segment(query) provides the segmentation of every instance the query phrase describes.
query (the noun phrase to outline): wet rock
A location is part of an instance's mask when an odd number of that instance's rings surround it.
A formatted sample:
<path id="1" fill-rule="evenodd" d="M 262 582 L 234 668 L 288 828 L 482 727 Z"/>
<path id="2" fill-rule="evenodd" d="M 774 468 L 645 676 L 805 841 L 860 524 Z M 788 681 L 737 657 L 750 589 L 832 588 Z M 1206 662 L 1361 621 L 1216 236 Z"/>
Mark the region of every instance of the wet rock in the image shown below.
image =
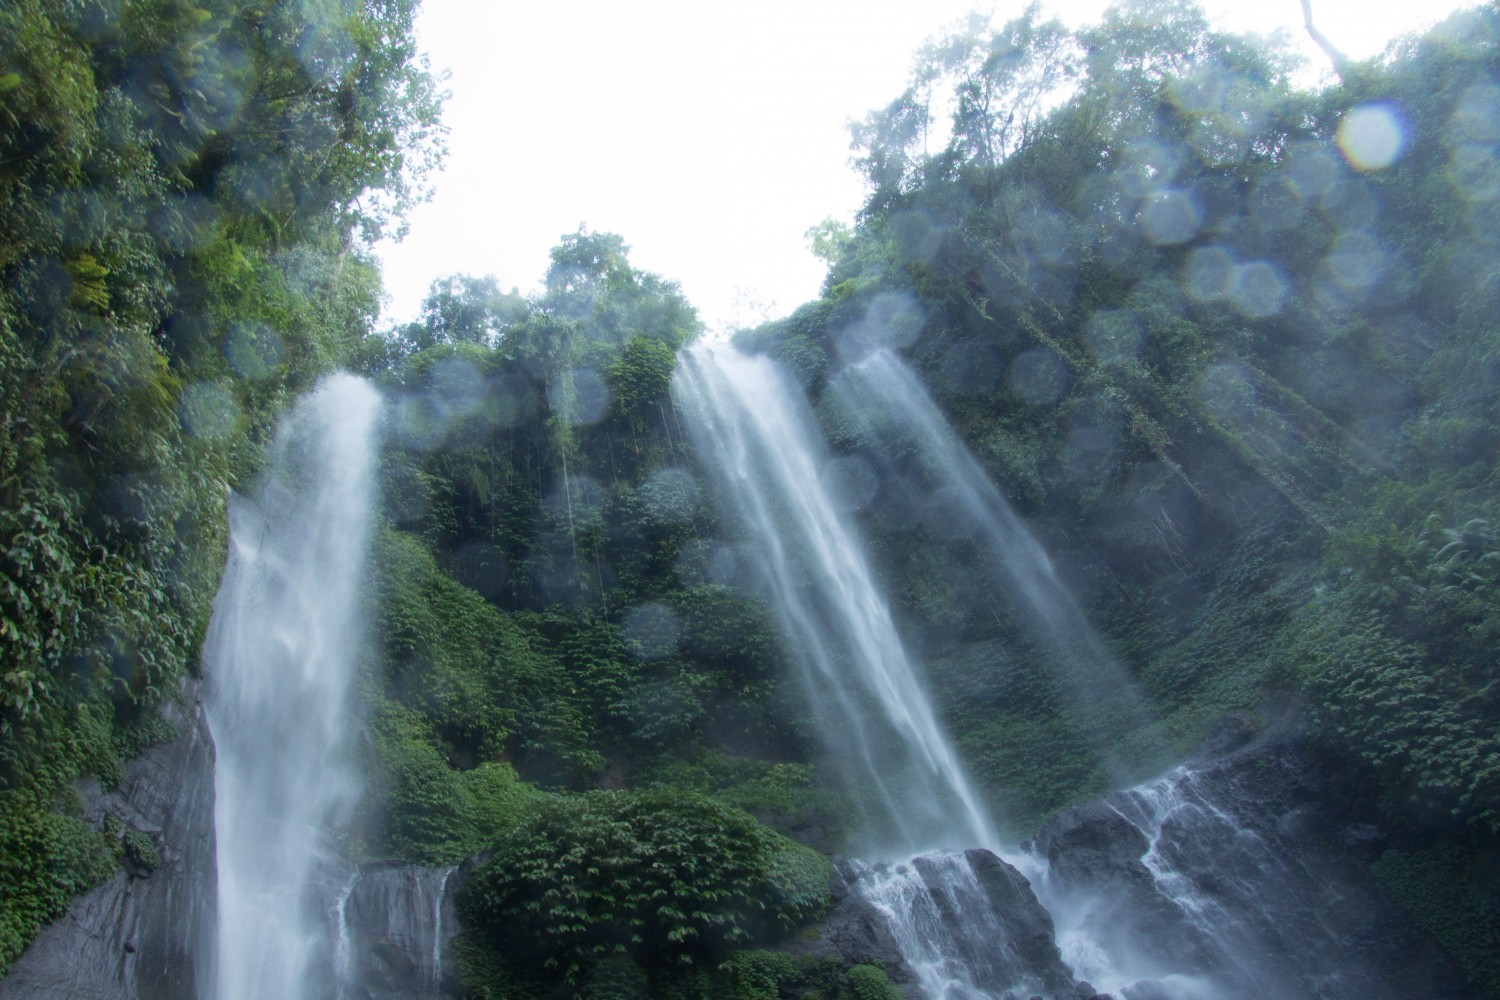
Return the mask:
<path id="1" fill-rule="evenodd" d="M 877 909 L 849 887 L 854 874 L 845 861 L 835 858 L 835 873 L 830 880 L 830 907 L 822 919 L 778 945 L 779 950 L 820 959 L 836 959 L 846 968 L 858 964 L 881 965 L 892 982 L 913 1000 L 918 1000 L 922 995 L 916 988 L 915 979 L 883 917 Z"/>
<path id="2" fill-rule="evenodd" d="M 366 865 L 354 876 L 343 905 L 342 926 L 331 928 L 332 937 L 343 942 L 346 966 L 343 985 L 348 995 L 376 1000 L 440 1000 L 459 995 L 452 943 L 459 930 L 456 902 L 457 889 L 467 869 L 435 868 L 393 864 Z"/>
<path id="3" fill-rule="evenodd" d="M 84 818 L 100 829 L 111 816 L 132 835 L 132 873 L 123 869 L 102 885 L 76 898 L 65 915 L 46 926 L 0 981 L 0 1000 L 194 1000 L 208 992 L 216 890 L 213 807 L 213 745 L 202 713 L 197 682 L 184 683 L 180 701 L 167 704 L 162 713 L 181 735 L 176 741 L 152 747 L 127 765 L 119 788 L 104 793 L 95 782 L 83 783 Z"/>
<path id="4" fill-rule="evenodd" d="M 1366 869 L 1380 842 L 1379 831 L 1338 811 L 1337 784 L 1293 727 L 1282 727 L 1270 738 L 1243 745 L 1226 756 L 1058 815 L 1036 836 L 1035 847 L 1048 861 L 1070 932 L 1083 935 L 1111 955 L 1128 957 L 1114 972 L 1133 984 L 1123 991 L 1127 1000 L 1176 1000 L 1187 992 L 1218 997 L 1316 996 L 1331 1000 L 1404 1000 L 1431 997 L 1477 997 L 1445 955 L 1376 889 Z"/>
<path id="5" fill-rule="evenodd" d="M 1004 929 L 1005 937 L 1011 951 L 1024 969 L 1047 989 L 1057 989 L 1070 980 L 1055 941 L 1055 930 L 1051 916 L 1039 903 L 1028 880 L 1014 867 L 987 850 L 974 849 L 963 852 L 987 898 L 993 917 Z"/>

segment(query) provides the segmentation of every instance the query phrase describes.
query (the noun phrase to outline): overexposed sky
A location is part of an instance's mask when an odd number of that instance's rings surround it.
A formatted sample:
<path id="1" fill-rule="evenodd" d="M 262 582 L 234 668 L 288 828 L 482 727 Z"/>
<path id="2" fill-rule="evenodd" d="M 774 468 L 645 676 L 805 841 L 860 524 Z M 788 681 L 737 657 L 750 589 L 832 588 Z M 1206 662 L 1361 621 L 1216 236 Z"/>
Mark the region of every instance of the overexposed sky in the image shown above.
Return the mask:
<path id="1" fill-rule="evenodd" d="M 678 282 L 710 328 L 747 324 L 785 314 L 817 294 L 824 267 L 807 249 L 804 232 L 828 216 L 851 221 L 864 195 L 863 183 L 850 165 L 848 123 L 889 102 L 904 89 L 915 49 L 974 9 L 994 10 L 1001 22 L 1021 12 L 1024 0 L 994 3 L 972 0 L 768 0 L 734 5 L 708 0 L 424 0 L 417 35 L 435 70 L 448 70 L 450 153 L 433 200 L 414 211 L 406 241 L 382 246 L 388 322 L 412 319 L 432 279 L 449 273 L 494 274 L 504 288 L 537 291 L 552 247 L 581 224 L 624 236 L 634 265 Z M 1430 24 L 1467 3 L 1456 0 L 1313 0 L 1318 28 L 1352 58 L 1376 54 L 1393 37 Z M 1284 26 L 1306 52 L 1316 78 L 1327 62 L 1306 39 L 1299 0 L 1201 0 L 1212 21 L 1229 30 L 1267 33 Z M 1106 0 L 1054 0 L 1043 5 L 1073 26 L 1097 21 Z"/>

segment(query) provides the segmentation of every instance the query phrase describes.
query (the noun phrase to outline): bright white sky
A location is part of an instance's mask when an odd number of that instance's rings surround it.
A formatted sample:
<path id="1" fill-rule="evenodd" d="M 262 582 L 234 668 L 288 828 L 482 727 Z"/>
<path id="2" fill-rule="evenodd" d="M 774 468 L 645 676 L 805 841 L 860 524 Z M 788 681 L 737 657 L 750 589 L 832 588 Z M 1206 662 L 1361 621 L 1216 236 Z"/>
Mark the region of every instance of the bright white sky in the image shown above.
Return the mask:
<path id="1" fill-rule="evenodd" d="M 865 191 L 851 166 L 847 122 L 889 102 L 904 89 L 915 49 L 974 9 L 994 9 L 1002 22 L 1024 9 L 1023 0 L 765 0 L 733 4 L 712 0 L 424 0 L 418 38 L 436 70 L 448 70 L 450 154 L 433 201 L 416 209 L 406 241 L 381 247 L 387 293 L 386 320 L 413 319 L 432 279 L 449 273 L 494 274 L 506 290 L 537 291 L 552 247 L 580 225 L 623 235 L 635 266 L 677 281 L 711 329 L 784 315 L 817 295 L 824 267 L 807 249 L 804 231 L 829 216 L 851 222 Z M 1318 28 L 1352 58 L 1376 54 L 1393 37 L 1434 22 L 1465 3 L 1456 0 L 1313 0 Z M 1300 0 L 1200 0 L 1216 24 L 1233 31 L 1265 33 L 1288 27 L 1318 74 L 1327 63 L 1302 32 Z M 1045 6 L 1073 25 L 1098 21 L 1107 0 L 1053 0 Z"/>

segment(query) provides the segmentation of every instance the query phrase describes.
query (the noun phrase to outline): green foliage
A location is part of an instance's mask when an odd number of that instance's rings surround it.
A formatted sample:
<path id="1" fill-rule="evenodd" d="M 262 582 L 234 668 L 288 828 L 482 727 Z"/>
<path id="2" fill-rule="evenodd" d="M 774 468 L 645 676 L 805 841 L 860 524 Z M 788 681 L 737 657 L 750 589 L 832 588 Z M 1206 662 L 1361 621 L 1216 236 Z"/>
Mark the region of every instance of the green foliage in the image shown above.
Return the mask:
<path id="1" fill-rule="evenodd" d="M 0 966 L 10 966 L 44 922 L 61 914 L 74 894 L 87 890 L 106 878 L 115 871 L 115 854 L 107 837 L 73 817 L 59 812 L 26 791 L 0 790 L 0 891 Z"/>
<path id="2" fill-rule="evenodd" d="M 526 974 L 524 970 L 513 969 L 502 954 L 489 943 L 470 933 L 463 933 L 453 943 L 454 961 L 462 987 L 464 1000 L 540 1000 L 551 995 L 545 984 Z"/>
<path id="3" fill-rule="evenodd" d="M 527 319 L 531 308 L 516 291 L 502 293 L 494 276 L 478 278 L 464 275 L 450 275 L 433 281 L 422 304 L 422 318 L 393 334 L 400 339 L 394 346 L 402 353 L 422 351 L 441 343 L 470 343 L 492 346 L 500 342 L 508 328 Z"/>
<path id="4" fill-rule="evenodd" d="M 675 365 L 675 356 L 670 345 L 661 341 L 634 335 L 624 346 L 608 375 L 612 413 L 628 422 L 634 432 L 641 433 L 657 415 L 658 408 L 670 405 L 668 394 Z"/>
<path id="5" fill-rule="evenodd" d="M 396 227 L 441 150 L 436 83 L 414 53 L 408 0 L 331 9 L 325 5 L 127 0 L 108 4 L 23 0 L 0 8 L 0 520 L 0 782 L 9 861 L 35 872 L 63 869 L 47 890 L 6 882 L 4 969 L 17 947 L 72 891 L 97 879 L 100 854 L 71 824 L 66 786 L 86 773 L 118 781 L 122 755 L 138 749 L 160 704 L 194 666 L 224 558 L 224 492 L 256 475 L 260 448 L 284 400 L 351 355 L 378 309 L 378 276 L 366 240 Z M 122 847 L 133 867 L 150 867 L 143 844 Z"/>
<path id="6" fill-rule="evenodd" d="M 1460 665 L 1433 660 L 1423 646 L 1399 639 L 1375 611 L 1354 605 L 1346 594 L 1312 607 L 1290 652 L 1290 662 L 1321 705 L 1323 735 L 1374 772 L 1387 790 L 1387 808 L 1423 825 L 1475 824 L 1491 832 L 1500 828 L 1495 806 L 1500 790 L 1500 745 L 1486 720 L 1492 718 L 1487 689 L 1469 690 Z"/>
<path id="7" fill-rule="evenodd" d="M 736 953 L 719 967 L 706 983 L 700 982 L 699 995 L 721 996 L 733 1000 L 780 1000 L 784 998 L 818 998 L 822 1000 L 896 1000 L 904 994 L 890 982 L 882 969 L 872 965 L 855 965 L 844 970 L 836 960 L 818 960 L 770 950 L 744 950 Z M 687 990 L 667 992 L 671 996 L 692 996 Z"/>
<path id="8" fill-rule="evenodd" d="M 162 858 L 150 836 L 131 826 L 122 825 L 119 834 L 119 859 L 129 873 L 138 877 L 146 876 L 161 866 Z M 107 820 L 105 834 L 110 834 Z"/>
<path id="9" fill-rule="evenodd" d="M 1108 790 L 1109 778 L 1084 729 L 1059 713 L 1038 714 L 1035 710 L 1025 714 L 1013 711 L 997 715 L 988 724 L 958 733 L 959 747 L 971 762 L 977 778 L 997 802 L 1003 803 L 1003 820 L 1017 834 L 1036 827 L 1054 812 Z"/>
<path id="10" fill-rule="evenodd" d="M 714 797 L 759 817 L 810 817 L 831 808 L 838 794 L 817 785 L 811 767 L 801 764 L 770 764 L 761 774 L 741 780 L 724 788 Z"/>
<path id="11" fill-rule="evenodd" d="M 671 281 L 633 268 L 628 261 L 628 248 L 619 234 L 591 233 L 582 226 L 577 233 L 565 235 L 561 244 L 552 250 L 545 294 L 538 305 L 552 320 L 577 324 L 585 342 L 619 350 L 630 338 L 638 336 L 660 341 L 675 350 L 700 329 L 696 314 Z M 541 356 L 551 352 L 534 340 L 518 339 L 519 350 Z"/>
<path id="12" fill-rule="evenodd" d="M 511 832 L 527 816 L 536 795 L 529 787 L 520 783 L 509 764 L 488 761 L 466 770 L 453 768 L 419 715 L 390 706 L 374 721 L 375 777 L 383 810 L 378 818 L 382 853 L 415 863 L 436 865 L 457 863 Z"/>
<path id="13" fill-rule="evenodd" d="M 904 995 L 889 979 L 883 970 L 873 965 L 855 965 L 848 970 L 847 977 L 852 1000 L 897 1000 Z"/>
<path id="14" fill-rule="evenodd" d="M 827 376 L 830 363 L 826 348 L 819 342 L 825 328 L 839 312 L 837 306 L 825 301 L 802 306 L 786 319 L 755 330 L 740 331 L 735 340 L 736 346 L 746 351 L 767 353 L 779 360 L 805 387 L 820 385 Z"/>
<path id="15" fill-rule="evenodd" d="M 737 944 L 772 939 L 816 915 L 826 904 L 831 866 L 821 856 L 770 831 L 740 811 L 690 793 L 663 790 L 638 793 L 599 792 L 541 802 L 532 818 L 496 846 L 494 856 L 468 878 L 458 900 L 465 924 L 525 967 L 544 967 L 574 983 L 585 982 L 597 964 L 613 955 L 627 955 L 649 967 L 693 962 Z"/>
<path id="16" fill-rule="evenodd" d="M 1500 993 L 1500 951 L 1495 944 L 1500 938 L 1500 907 L 1485 887 L 1490 878 L 1481 871 L 1482 859 L 1448 843 L 1413 851 L 1387 850 L 1371 868 L 1382 889 L 1424 929 L 1433 935 L 1464 970 L 1472 983 L 1491 994 Z"/>
<path id="17" fill-rule="evenodd" d="M 411 535 L 384 527 L 377 534 L 373 560 L 374 571 L 375 633 L 380 639 L 384 663 L 383 696 L 417 712 L 436 740 L 448 747 L 455 759 L 471 763 L 513 757 L 531 776 L 552 784 L 575 784 L 603 765 L 595 744 L 595 722 L 585 711 L 589 690 L 580 692 L 565 663 L 538 651 L 518 626 L 474 591 L 459 584 L 440 571 L 430 553 Z"/>

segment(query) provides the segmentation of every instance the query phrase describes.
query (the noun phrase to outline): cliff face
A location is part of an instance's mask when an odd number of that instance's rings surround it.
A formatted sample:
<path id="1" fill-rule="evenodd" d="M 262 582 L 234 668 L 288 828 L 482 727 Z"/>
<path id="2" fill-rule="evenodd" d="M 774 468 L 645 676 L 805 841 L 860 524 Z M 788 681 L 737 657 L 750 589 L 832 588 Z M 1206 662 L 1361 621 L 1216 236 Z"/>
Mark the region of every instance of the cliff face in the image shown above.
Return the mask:
<path id="1" fill-rule="evenodd" d="M 92 780 L 81 787 L 86 822 L 102 827 L 110 818 L 148 838 L 160 862 L 152 866 L 130 863 L 107 882 L 76 898 L 66 915 L 48 925 L 0 981 L 0 1000 L 198 1000 L 210 986 L 214 970 L 217 889 L 214 808 L 214 745 L 202 709 L 198 683 L 184 686 L 182 701 L 163 709 L 180 738 L 150 748 L 128 765 L 121 785 L 106 793 Z M 453 903 L 457 869 L 375 864 L 359 872 L 330 875 L 330 892 L 320 905 L 330 916 L 329 941 L 338 975 L 361 994 L 382 999 L 457 995 L 450 943 L 459 929 Z"/>
<path id="2" fill-rule="evenodd" d="M 378 863 L 363 867 L 348 883 L 339 927 L 333 929 L 340 943 L 337 971 L 348 994 L 378 1000 L 450 1000 L 460 995 L 452 945 L 459 930 L 455 893 L 471 865 L 438 868 Z"/>
<path id="3" fill-rule="evenodd" d="M 1040 830 L 1033 847 L 1047 865 L 1046 883 L 1038 891 L 1056 919 L 1065 956 L 1080 976 L 1097 977 L 1074 942 L 1087 940 L 1115 958 L 1115 975 L 1125 974 L 1125 997 L 1173 996 L 1182 983 L 1206 984 L 1216 996 L 1315 996 L 1368 1000 L 1437 996 L 1465 999 L 1484 995 L 1467 984 L 1451 959 L 1378 890 L 1368 868 L 1386 840 L 1379 829 L 1339 809 L 1338 778 L 1298 735 L 1281 732 L 1212 761 L 1181 768 L 1161 779 L 1061 813 Z"/>
<path id="4" fill-rule="evenodd" d="M 175 741 L 151 747 L 127 765 L 123 782 L 107 793 L 91 780 L 82 787 L 85 820 L 99 827 L 110 817 L 149 839 L 161 861 L 152 868 L 134 864 L 76 900 L 65 916 L 48 925 L 0 981 L 0 998 L 22 1000 L 196 1000 L 200 985 L 211 975 L 216 878 L 213 802 L 213 743 L 203 715 L 198 683 L 185 683 L 181 703 L 169 703 L 162 712 L 181 735 Z"/>

